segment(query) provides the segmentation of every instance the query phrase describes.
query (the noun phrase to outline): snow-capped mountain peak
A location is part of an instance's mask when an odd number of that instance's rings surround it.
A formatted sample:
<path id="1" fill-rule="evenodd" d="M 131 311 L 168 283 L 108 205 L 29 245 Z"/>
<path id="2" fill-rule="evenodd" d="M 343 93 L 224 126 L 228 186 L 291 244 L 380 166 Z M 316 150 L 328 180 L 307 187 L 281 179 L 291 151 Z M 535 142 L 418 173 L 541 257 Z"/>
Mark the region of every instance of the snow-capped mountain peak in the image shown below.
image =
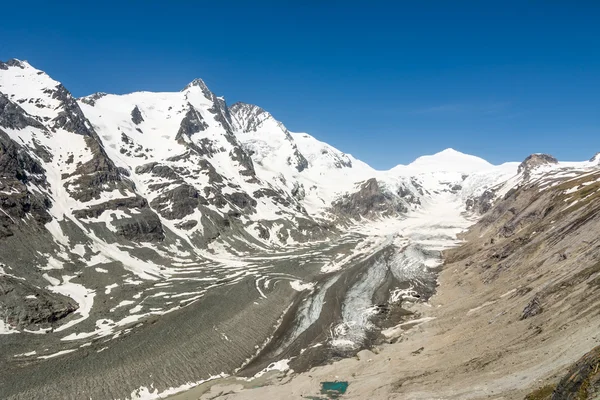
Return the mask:
<path id="1" fill-rule="evenodd" d="M 241 102 L 235 102 L 229 109 L 235 124 L 239 131 L 246 133 L 251 131 L 256 132 L 263 124 L 270 123 L 274 126 L 268 128 L 275 128 L 282 131 L 289 138 L 289 133 L 285 127 L 281 122 L 275 120 L 271 114 L 260 107 L 255 105 Z"/>
<path id="2" fill-rule="evenodd" d="M 421 156 L 408 165 L 399 165 L 391 170 L 398 172 L 425 173 L 432 172 L 458 172 L 469 173 L 489 169 L 494 166 L 482 158 L 460 152 L 451 148 L 449 148 L 432 155 Z"/>
<path id="3" fill-rule="evenodd" d="M 199 78 L 195 79 L 185 86 L 182 92 L 190 89 L 194 87 L 199 87 L 202 91 L 206 91 L 210 92 L 209 88 L 203 80 Z"/>

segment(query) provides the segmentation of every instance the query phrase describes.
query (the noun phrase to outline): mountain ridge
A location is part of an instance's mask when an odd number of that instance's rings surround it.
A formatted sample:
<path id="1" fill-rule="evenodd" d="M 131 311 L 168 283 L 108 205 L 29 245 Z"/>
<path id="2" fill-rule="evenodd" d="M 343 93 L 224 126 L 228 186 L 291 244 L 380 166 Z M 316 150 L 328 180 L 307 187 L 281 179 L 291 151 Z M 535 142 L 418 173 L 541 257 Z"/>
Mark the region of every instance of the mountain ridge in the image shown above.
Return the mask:
<path id="1" fill-rule="evenodd" d="M 293 348 L 319 339 L 331 353 L 356 351 L 366 341 L 375 324 L 355 310 L 371 309 L 375 297 L 394 305 L 407 293 L 430 296 L 436 284 L 430 266 L 439 264 L 439 252 L 458 243 L 456 234 L 476 222 L 496 205 L 522 188 L 556 189 L 572 175 L 586 177 L 598 170 L 597 157 L 589 161 L 561 163 L 546 155 L 532 155 L 522 163 L 491 164 L 480 158 L 449 149 L 382 172 L 306 133 L 291 132 L 266 110 L 246 102 L 229 105 L 198 78 L 178 92 L 137 92 L 120 95 L 99 93 L 77 99 L 60 83 L 23 61 L 0 62 L 0 275 L 0 337 L 16 349 L 3 361 L 12 368 L 23 360 L 35 360 L 31 368 L 46 370 L 41 388 L 55 387 L 59 373 L 104 357 L 121 357 L 139 334 L 153 342 L 152 331 L 169 332 L 171 346 L 185 352 L 184 346 L 229 352 L 229 359 L 215 359 L 215 365 L 198 365 L 194 375 L 170 376 L 157 384 L 163 390 L 196 378 L 244 367 L 262 370 L 272 328 L 297 311 L 298 315 L 288 336 L 279 338 Z M 154 367 L 140 352 L 133 357 L 145 366 L 128 385 L 113 389 L 122 398 L 147 384 Z M 316 313 L 315 309 L 336 303 L 338 295 L 348 301 L 338 310 Z M 579 198 L 568 197 L 568 208 L 586 200 L 587 192 Z M 519 223 L 502 227 L 505 236 L 519 230 Z M 261 325 L 250 329 L 246 319 L 259 318 Z M 315 330 L 319 324 L 333 329 L 326 335 Z M 248 328 L 248 334 L 229 338 L 228 334 Z M 171 322 L 181 327 L 181 336 L 171 330 Z M 5 386 L 15 391 L 18 379 Z M 584 193 L 589 182 L 576 187 Z"/>

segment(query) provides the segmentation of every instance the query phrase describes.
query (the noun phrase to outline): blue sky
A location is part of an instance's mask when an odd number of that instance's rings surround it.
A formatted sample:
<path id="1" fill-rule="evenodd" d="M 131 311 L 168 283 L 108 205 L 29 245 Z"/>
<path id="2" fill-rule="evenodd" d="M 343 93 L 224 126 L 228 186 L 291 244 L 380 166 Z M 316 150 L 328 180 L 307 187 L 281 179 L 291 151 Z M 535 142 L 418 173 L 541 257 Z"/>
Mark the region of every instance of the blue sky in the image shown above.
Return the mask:
<path id="1" fill-rule="evenodd" d="M 491 162 L 519 161 L 532 152 L 547 152 L 563 160 L 589 159 L 600 147 L 600 1 L 468 1 L 374 2 L 336 1 L 269 2 L 133 1 L 112 2 L 8 2 L 2 5 L 2 23 L 0 27 L 0 59 L 23 58 L 60 81 L 77 96 L 98 92 L 125 93 L 138 90 L 175 91 L 200 76 L 216 94 L 225 96 L 228 102 L 243 101 L 260 105 L 294 131 L 305 131 L 381 169 L 450 147 L 485 158 Z"/>

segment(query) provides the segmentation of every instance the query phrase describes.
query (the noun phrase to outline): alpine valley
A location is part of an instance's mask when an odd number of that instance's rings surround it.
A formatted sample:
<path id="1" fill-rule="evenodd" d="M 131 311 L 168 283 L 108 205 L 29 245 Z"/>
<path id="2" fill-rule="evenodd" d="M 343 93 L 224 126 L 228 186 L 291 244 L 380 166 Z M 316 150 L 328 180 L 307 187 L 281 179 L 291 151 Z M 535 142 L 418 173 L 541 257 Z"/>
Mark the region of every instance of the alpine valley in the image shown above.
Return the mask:
<path id="1" fill-rule="evenodd" d="M 344 398 L 453 399 L 481 398 L 582 399 L 600 395 L 600 237 L 600 155 L 583 162 L 560 162 L 550 155 L 534 154 L 523 161 L 499 165 L 450 149 L 381 172 L 306 133 L 293 133 L 261 107 L 245 103 L 228 104 L 197 78 L 179 92 L 116 95 L 99 93 L 75 99 L 66 87 L 24 61 L 12 60 L 0 64 L 0 399 L 55 399 L 258 398 L 318 398 L 320 381 L 341 379 L 350 382 Z"/>

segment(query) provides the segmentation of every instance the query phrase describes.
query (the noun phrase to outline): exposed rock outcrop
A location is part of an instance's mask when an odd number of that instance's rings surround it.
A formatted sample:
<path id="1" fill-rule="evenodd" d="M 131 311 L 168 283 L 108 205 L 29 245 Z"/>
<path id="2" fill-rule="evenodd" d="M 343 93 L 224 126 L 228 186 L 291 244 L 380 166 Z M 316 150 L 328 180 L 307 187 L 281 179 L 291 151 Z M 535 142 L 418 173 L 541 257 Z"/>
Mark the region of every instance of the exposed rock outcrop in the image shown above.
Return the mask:
<path id="1" fill-rule="evenodd" d="M 338 215 L 351 217 L 355 219 L 362 217 L 388 216 L 400 214 L 408 211 L 408 207 L 396 196 L 381 187 L 376 179 L 372 178 L 361 184 L 358 191 L 344 196 L 332 204 L 332 211 Z"/>
<path id="2" fill-rule="evenodd" d="M 19 145 L 10 138 L 5 132 L 0 129 L 0 211 L 0 238 L 14 235 L 13 230 L 24 224 L 26 216 L 31 216 L 39 230 L 52 219 L 48 211 L 51 204 L 50 199 L 39 191 L 34 192 L 29 189 L 28 184 L 36 185 L 43 187 L 47 185 L 45 178 L 45 172 L 42 166 L 34 159 Z"/>
<path id="3" fill-rule="evenodd" d="M 144 121 L 144 119 L 140 110 L 138 106 L 135 106 L 131 113 L 132 122 L 137 125 L 138 125 Z"/>
<path id="4" fill-rule="evenodd" d="M 491 209 L 496 199 L 496 193 L 493 189 L 489 189 L 484 191 L 481 195 L 471 198 L 467 199 L 465 206 L 466 206 L 466 210 L 482 215 Z"/>
<path id="5" fill-rule="evenodd" d="M 579 359 L 568 371 L 555 388 L 550 398 L 552 400 L 591 400 L 600 398 L 600 346 L 598 346 Z"/>
<path id="6" fill-rule="evenodd" d="M 57 322 L 77 310 L 77 303 L 68 297 L 39 288 L 25 281 L 6 275 L 0 275 L 0 319 L 11 326 L 17 329 L 21 329 L 28 328 L 37 330 L 41 327 L 45 327 Z"/>
<path id="7" fill-rule="evenodd" d="M 526 179 L 530 178 L 531 171 L 540 166 L 544 165 L 553 164 L 557 164 L 558 160 L 552 156 L 547 154 L 532 154 L 525 159 L 518 167 L 517 173 L 523 173 Z"/>
<path id="8" fill-rule="evenodd" d="M 188 104 L 188 110 L 185 116 L 181 122 L 181 124 L 176 136 L 175 139 L 179 141 L 184 139 L 185 137 L 189 138 L 195 134 L 205 130 L 208 128 L 208 124 L 204 120 L 202 116 L 194 109 L 192 105 Z M 208 151 L 201 152 L 208 154 Z"/>

